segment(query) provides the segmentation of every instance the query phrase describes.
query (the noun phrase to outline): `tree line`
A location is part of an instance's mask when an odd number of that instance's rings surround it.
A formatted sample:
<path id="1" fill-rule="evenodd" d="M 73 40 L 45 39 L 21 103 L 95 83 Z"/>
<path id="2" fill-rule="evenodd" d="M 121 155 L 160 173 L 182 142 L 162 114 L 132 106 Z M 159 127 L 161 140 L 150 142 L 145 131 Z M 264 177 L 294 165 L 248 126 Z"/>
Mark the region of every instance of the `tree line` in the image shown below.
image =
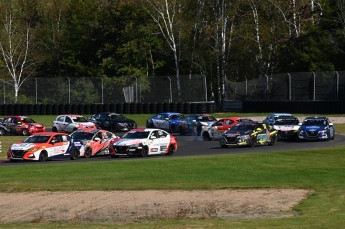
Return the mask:
<path id="1" fill-rule="evenodd" d="M 101 77 L 106 80 L 117 80 L 119 84 L 139 80 L 145 91 L 150 89 L 149 80 L 160 75 L 174 75 L 176 79 L 176 90 L 180 95 L 180 77 L 190 77 L 194 74 L 206 76 L 210 91 L 220 107 L 225 94 L 225 80 L 241 81 L 281 72 L 326 71 L 344 70 L 345 50 L 345 0 L 0 0 L 0 47 L 1 57 L 0 80 L 14 87 L 14 102 L 17 102 L 21 85 L 30 77 Z"/>

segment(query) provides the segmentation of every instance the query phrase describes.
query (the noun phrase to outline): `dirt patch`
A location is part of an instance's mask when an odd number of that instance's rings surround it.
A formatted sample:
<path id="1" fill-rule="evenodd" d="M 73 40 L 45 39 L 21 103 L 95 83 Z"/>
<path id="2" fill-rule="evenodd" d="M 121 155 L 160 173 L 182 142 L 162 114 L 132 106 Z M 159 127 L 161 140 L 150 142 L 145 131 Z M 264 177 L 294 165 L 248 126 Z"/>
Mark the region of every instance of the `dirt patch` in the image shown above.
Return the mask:
<path id="1" fill-rule="evenodd" d="M 211 218 L 218 217 L 228 219 L 243 219 L 277 217 L 287 217 L 295 215 L 292 208 L 305 198 L 311 192 L 307 190 L 295 189 L 260 189 L 256 190 L 224 190 L 202 191 L 158 191 L 154 190 L 138 191 L 92 191 L 70 192 L 41 192 L 19 193 L 0 193 L 0 223 L 19 222 L 44 222 L 48 221 L 67 222 L 90 222 L 94 221 L 109 222 L 122 222 L 142 220 L 161 219 L 206 218 Z"/>

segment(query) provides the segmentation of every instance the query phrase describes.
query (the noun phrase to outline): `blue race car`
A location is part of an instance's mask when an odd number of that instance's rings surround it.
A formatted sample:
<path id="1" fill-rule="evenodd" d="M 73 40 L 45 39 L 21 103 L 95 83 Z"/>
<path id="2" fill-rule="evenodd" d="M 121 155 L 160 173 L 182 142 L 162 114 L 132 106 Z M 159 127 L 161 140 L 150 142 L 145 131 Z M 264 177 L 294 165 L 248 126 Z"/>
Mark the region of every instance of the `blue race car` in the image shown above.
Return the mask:
<path id="1" fill-rule="evenodd" d="M 175 133 L 178 132 L 178 127 L 180 122 L 184 117 L 185 116 L 180 113 L 174 112 L 166 112 L 164 113 L 160 113 L 153 116 L 146 120 L 146 127 L 149 128 L 157 128 L 165 130 L 171 133 Z"/>
<path id="2" fill-rule="evenodd" d="M 203 129 L 207 130 L 211 125 L 217 121 L 218 120 L 214 117 L 208 114 L 191 114 L 182 119 L 179 124 L 179 131 L 181 135 L 187 134 L 191 134 L 200 135 L 200 134 Z"/>
<path id="3" fill-rule="evenodd" d="M 299 140 L 306 140 L 304 141 L 313 140 L 334 140 L 334 135 L 335 131 L 334 126 L 327 117 L 306 117 L 303 122 L 299 130 L 298 135 Z"/>

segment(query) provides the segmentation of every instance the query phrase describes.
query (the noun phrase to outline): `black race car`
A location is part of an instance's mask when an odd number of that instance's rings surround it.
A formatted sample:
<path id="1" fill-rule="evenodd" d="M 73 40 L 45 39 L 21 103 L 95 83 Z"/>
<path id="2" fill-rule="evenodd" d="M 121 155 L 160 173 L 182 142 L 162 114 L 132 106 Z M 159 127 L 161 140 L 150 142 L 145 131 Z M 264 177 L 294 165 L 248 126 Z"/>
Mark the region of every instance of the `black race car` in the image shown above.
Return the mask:
<path id="1" fill-rule="evenodd" d="M 0 136 L 8 135 L 12 134 L 11 133 L 10 129 L 9 129 L 5 126 L 0 123 Z"/>
<path id="2" fill-rule="evenodd" d="M 260 122 L 242 122 L 235 125 L 230 129 L 223 133 L 220 139 L 220 145 L 223 149 L 229 146 L 250 146 L 252 147 L 258 145 L 274 145 L 277 140 L 277 131 L 265 124 Z"/>
<path id="3" fill-rule="evenodd" d="M 91 121 L 95 123 L 98 128 L 104 129 L 112 132 L 129 131 L 129 130 L 137 128 L 137 125 L 135 121 L 127 118 L 121 114 L 114 113 L 110 112 L 102 112 L 104 113 L 100 113 L 92 115 L 89 119 Z"/>

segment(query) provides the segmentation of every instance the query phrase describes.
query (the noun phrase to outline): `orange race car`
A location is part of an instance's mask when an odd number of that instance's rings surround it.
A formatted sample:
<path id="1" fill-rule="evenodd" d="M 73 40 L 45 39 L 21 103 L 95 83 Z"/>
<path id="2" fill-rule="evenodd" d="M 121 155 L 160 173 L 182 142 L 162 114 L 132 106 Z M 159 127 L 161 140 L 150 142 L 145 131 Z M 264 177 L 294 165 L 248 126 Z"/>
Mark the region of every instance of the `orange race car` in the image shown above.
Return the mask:
<path id="1" fill-rule="evenodd" d="M 7 156 L 10 161 L 20 160 L 41 161 L 45 161 L 49 159 L 62 158 L 66 157 L 71 157 L 71 159 L 76 159 L 69 155 L 68 150 L 70 144 L 68 135 L 63 133 L 45 132 L 41 132 L 30 136 L 23 141 L 18 143 L 13 144 L 8 151 Z"/>

